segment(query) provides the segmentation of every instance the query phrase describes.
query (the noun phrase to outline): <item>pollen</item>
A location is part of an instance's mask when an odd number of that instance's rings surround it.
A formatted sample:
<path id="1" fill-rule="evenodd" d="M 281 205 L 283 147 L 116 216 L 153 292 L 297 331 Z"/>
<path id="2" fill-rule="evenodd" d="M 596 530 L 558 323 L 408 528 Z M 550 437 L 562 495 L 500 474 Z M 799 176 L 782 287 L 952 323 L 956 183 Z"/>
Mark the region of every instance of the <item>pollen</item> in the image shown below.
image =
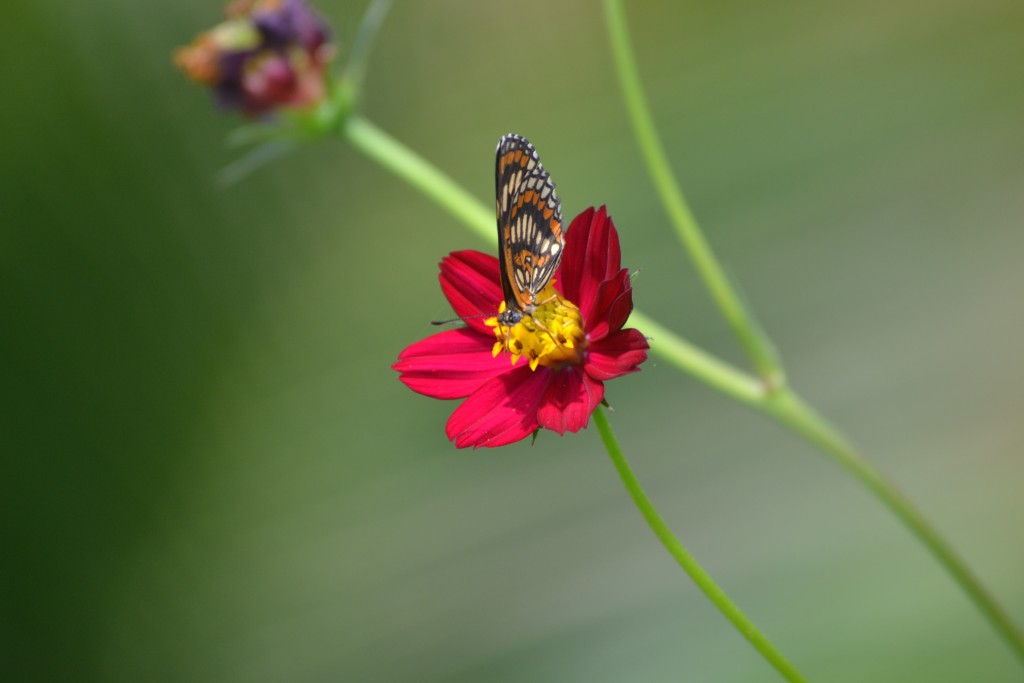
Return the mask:
<path id="1" fill-rule="evenodd" d="M 536 297 L 539 302 L 531 314 L 524 314 L 519 322 L 511 326 L 501 324 L 498 317 L 489 318 L 484 323 L 495 330 L 496 341 L 493 348 L 494 357 L 505 350 L 510 354 L 512 364 L 516 365 L 523 356 L 527 359 L 532 370 L 540 366 L 559 367 L 580 362 L 580 355 L 586 344 L 585 332 L 578 307 L 559 295 L 551 283 Z M 499 307 L 499 314 L 507 310 L 504 301 Z"/>

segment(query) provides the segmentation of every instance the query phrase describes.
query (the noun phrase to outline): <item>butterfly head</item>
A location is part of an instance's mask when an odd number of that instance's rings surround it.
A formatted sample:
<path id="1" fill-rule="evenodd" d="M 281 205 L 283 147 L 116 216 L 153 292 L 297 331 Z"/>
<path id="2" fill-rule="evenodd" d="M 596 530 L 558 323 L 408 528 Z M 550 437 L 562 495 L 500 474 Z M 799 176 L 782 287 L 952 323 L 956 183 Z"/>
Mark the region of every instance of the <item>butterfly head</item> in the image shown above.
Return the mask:
<path id="1" fill-rule="evenodd" d="M 501 325 L 507 327 L 511 327 L 519 323 L 527 313 L 518 310 L 514 308 L 507 308 L 497 315 L 497 322 Z"/>

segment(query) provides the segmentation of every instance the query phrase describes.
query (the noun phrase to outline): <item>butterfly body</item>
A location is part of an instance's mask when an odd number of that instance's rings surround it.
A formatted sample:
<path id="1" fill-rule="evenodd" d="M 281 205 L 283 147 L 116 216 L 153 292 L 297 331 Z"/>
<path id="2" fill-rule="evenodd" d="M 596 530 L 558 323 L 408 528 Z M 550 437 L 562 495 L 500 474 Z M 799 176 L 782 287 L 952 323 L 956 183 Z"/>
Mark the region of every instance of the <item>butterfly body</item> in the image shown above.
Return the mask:
<path id="1" fill-rule="evenodd" d="M 547 286 L 559 266 L 564 245 L 561 209 L 554 182 L 541 164 L 535 148 L 525 137 L 509 134 L 500 139 L 496 155 L 496 206 L 499 246 L 500 277 L 506 309 L 497 317 L 502 325 L 511 326 L 533 314 L 539 304 L 538 296 Z"/>

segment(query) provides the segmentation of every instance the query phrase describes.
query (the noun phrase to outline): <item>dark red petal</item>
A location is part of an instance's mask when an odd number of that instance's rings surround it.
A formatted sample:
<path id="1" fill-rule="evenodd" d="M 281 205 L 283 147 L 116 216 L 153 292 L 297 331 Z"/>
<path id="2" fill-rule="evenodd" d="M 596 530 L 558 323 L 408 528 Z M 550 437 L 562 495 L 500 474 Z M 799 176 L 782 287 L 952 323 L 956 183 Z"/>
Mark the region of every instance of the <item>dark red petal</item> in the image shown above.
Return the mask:
<path id="1" fill-rule="evenodd" d="M 589 232 L 595 209 L 590 206 L 574 218 L 567 230 L 566 244 L 559 270 L 557 283 L 565 298 L 579 305 L 580 283 L 586 255 L 585 242 L 585 233 Z"/>
<path id="2" fill-rule="evenodd" d="M 578 366 L 571 366 L 555 372 L 537 414 L 539 425 L 563 435 L 566 431 L 576 432 L 587 426 L 591 414 L 604 397 L 604 384 L 590 377 Z"/>
<path id="3" fill-rule="evenodd" d="M 592 342 L 598 341 L 622 328 L 632 310 L 632 293 L 629 272 L 624 268 L 614 277 L 600 284 L 596 289 L 597 295 L 592 301 L 590 310 L 581 311 L 588 340 Z"/>
<path id="4" fill-rule="evenodd" d="M 563 290 L 567 298 L 578 305 L 582 311 L 590 308 L 600 283 L 609 279 L 620 270 L 621 255 L 618 237 L 613 223 L 603 205 L 599 210 L 587 209 L 574 219 L 567 232 L 565 252 L 561 266 L 561 277 Z"/>
<path id="5" fill-rule="evenodd" d="M 406 348 L 392 368 L 401 373 L 400 380 L 416 392 L 438 399 L 466 398 L 488 380 L 512 369 L 507 355 L 492 356 L 494 337 L 486 338 L 474 330 L 462 328 L 435 334 Z"/>
<path id="6" fill-rule="evenodd" d="M 457 408 L 447 422 L 446 433 L 458 448 L 496 447 L 519 441 L 538 429 L 537 412 L 553 374 L 552 370 L 542 367 L 535 372 L 523 361 L 519 366 L 486 382 Z"/>
<path id="7" fill-rule="evenodd" d="M 564 296 L 578 305 L 579 301 L 580 280 L 586 255 L 585 242 L 585 233 L 589 232 L 591 222 L 596 210 L 592 207 L 588 207 L 573 219 L 566 232 L 566 243 L 558 274 L 558 283 Z"/>
<path id="8" fill-rule="evenodd" d="M 607 380 L 638 371 L 638 366 L 646 360 L 649 345 L 643 334 L 635 329 L 626 329 L 617 332 L 589 346 L 584 358 L 583 366 L 587 373 L 596 380 Z"/>
<path id="9" fill-rule="evenodd" d="M 499 277 L 499 265 L 496 257 L 473 250 L 466 250 L 451 253 L 441 261 L 439 278 L 443 292 L 455 311 L 456 315 L 464 319 L 470 327 L 493 338 L 493 331 L 484 324 L 485 319 L 497 315 L 499 305 L 503 298 Z"/>

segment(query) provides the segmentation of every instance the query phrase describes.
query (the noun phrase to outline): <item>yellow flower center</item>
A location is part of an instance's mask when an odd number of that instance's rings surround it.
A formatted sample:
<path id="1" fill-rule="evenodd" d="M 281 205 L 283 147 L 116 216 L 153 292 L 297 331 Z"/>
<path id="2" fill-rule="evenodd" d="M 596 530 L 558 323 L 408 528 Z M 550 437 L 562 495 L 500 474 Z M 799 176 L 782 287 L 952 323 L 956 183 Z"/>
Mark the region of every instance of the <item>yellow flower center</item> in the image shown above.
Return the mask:
<path id="1" fill-rule="evenodd" d="M 580 353 L 586 344 L 581 316 L 577 306 L 561 297 L 551 283 L 536 297 L 539 302 L 531 314 L 524 314 L 518 322 L 510 326 L 501 324 L 497 316 L 484 321 L 487 326 L 494 328 L 496 339 L 493 349 L 494 357 L 505 350 L 510 353 L 513 366 L 522 357 L 526 357 L 533 371 L 540 365 L 552 367 L 580 363 Z M 502 301 L 498 314 L 505 312 L 507 306 Z"/>

